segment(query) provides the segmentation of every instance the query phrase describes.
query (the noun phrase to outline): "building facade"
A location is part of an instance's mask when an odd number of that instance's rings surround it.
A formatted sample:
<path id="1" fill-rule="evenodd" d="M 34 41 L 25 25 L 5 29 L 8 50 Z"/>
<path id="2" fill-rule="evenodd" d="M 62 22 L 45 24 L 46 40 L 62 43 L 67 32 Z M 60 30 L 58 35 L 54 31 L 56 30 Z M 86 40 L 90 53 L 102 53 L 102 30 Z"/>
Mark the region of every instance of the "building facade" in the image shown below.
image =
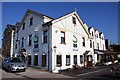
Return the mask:
<path id="1" fill-rule="evenodd" d="M 15 26 L 13 25 L 8 24 L 5 29 L 3 33 L 2 46 L 2 56 L 5 57 L 12 57 L 13 56 L 13 52 L 14 38 L 14 34 Z"/>
<path id="2" fill-rule="evenodd" d="M 74 11 L 56 19 L 54 19 L 52 18 L 37 12 L 31 10 L 27 10 L 18 28 L 16 28 L 14 44 L 14 53 L 16 56 L 19 55 L 21 50 L 25 50 L 21 53 L 25 53 L 26 59 L 26 63 L 31 66 L 35 66 L 40 68 L 54 72 L 58 72 L 58 70 L 62 70 L 64 69 L 71 68 L 75 65 L 77 65 L 81 67 L 88 67 L 92 66 L 97 62 L 96 57 L 97 59 L 97 55 L 94 54 L 94 49 L 105 50 L 106 50 L 105 45 L 104 35 L 103 33 L 99 33 L 98 30 L 94 30 L 94 28 L 93 27 L 89 28 L 86 23 L 83 23 L 76 11 Z"/>

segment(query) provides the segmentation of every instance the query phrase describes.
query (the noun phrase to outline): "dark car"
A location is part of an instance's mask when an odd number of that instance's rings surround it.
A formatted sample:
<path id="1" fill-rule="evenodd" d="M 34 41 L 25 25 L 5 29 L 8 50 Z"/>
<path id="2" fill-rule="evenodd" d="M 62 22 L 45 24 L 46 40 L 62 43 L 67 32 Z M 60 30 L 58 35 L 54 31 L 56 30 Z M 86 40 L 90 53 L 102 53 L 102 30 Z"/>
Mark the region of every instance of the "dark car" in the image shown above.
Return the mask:
<path id="1" fill-rule="evenodd" d="M 6 58 L 3 60 L 2 67 L 8 71 L 10 72 L 17 71 L 26 71 L 27 67 L 25 63 L 23 62 L 21 62 L 23 61 L 18 58 L 14 57 L 15 58 Z"/>

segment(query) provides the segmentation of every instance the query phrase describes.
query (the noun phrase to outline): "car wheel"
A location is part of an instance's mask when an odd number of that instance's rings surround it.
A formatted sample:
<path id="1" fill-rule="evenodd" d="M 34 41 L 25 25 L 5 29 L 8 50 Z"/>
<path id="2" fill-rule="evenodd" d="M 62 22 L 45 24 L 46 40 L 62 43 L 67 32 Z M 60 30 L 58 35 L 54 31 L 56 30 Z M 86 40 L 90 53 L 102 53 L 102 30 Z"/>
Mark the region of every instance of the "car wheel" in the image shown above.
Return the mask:
<path id="1" fill-rule="evenodd" d="M 7 69 L 7 72 L 11 72 L 10 67 Z"/>
<path id="2" fill-rule="evenodd" d="M 5 71 L 9 73 L 9 69 L 5 69 L 7 70 Z"/>
<path id="3" fill-rule="evenodd" d="M 24 69 L 24 73 L 26 70 L 27 69 Z"/>

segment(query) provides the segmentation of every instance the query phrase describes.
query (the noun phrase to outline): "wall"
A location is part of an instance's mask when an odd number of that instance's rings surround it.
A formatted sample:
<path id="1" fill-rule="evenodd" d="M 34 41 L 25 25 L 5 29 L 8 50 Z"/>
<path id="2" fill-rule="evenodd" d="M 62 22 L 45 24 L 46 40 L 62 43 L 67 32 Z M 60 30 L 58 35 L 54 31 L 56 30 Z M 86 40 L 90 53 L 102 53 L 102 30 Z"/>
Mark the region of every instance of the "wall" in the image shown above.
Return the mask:
<path id="1" fill-rule="evenodd" d="M 52 65 L 53 65 L 52 69 L 54 69 L 54 66 L 56 62 L 56 57 L 54 54 L 58 54 L 62 55 L 62 65 L 61 67 L 57 67 L 58 70 L 62 69 L 71 68 L 72 68 L 73 62 L 73 55 L 78 55 L 77 58 L 78 60 L 77 61 L 80 66 L 81 66 L 80 63 L 80 55 L 83 55 L 84 54 L 86 50 L 88 50 L 92 52 L 92 56 L 94 52 L 93 53 L 93 48 L 90 48 L 89 43 L 88 35 L 83 28 L 84 27 L 80 24 L 79 20 L 78 20 L 76 15 L 73 14 L 57 22 L 52 25 L 52 47 L 56 46 L 57 47 L 56 52 L 56 53 L 53 52 L 52 55 L 53 53 L 52 57 L 54 57 L 55 57 L 55 61 L 54 58 L 52 58 L 52 63 L 53 61 Z M 61 31 L 65 31 L 65 42 L 67 43 L 63 44 L 60 43 L 61 39 Z M 75 35 L 76 36 L 78 40 L 77 45 L 79 47 L 75 48 L 73 46 L 73 39 L 74 39 L 73 35 Z M 69 61 L 71 62 L 70 66 L 66 66 L 66 55 L 70 55 L 71 60 Z M 85 37 L 85 41 L 86 45 L 84 48 L 82 45 L 82 37 Z M 76 17 L 76 24 L 75 27 L 72 21 L 72 16 Z M 75 50 L 77 51 L 73 51 L 73 49 Z"/>

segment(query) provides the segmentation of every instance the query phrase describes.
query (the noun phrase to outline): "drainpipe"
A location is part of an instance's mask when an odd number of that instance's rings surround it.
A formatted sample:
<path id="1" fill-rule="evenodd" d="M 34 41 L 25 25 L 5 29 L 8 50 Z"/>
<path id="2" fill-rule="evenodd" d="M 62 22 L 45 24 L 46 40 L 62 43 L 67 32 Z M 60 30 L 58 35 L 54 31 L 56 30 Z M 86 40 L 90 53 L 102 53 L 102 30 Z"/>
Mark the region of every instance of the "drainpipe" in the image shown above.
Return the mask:
<path id="1" fill-rule="evenodd" d="M 49 24 L 47 25 L 48 27 L 48 72 L 50 70 L 49 67 L 49 60 L 50 62 L 49 57 Z"/>

